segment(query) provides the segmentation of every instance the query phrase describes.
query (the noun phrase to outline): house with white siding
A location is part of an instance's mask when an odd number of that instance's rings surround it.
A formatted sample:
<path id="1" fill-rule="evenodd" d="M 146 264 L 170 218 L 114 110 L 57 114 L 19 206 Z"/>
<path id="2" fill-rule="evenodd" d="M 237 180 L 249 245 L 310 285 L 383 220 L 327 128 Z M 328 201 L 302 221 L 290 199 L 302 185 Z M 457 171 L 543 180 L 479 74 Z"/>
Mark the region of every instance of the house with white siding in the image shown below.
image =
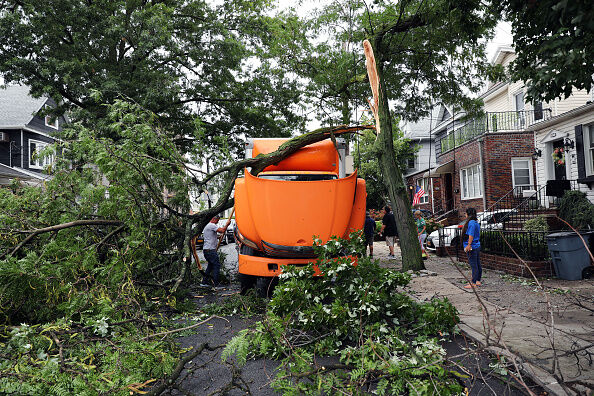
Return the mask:
<path id="1" fill-rule="evenodd" d="M 556 181 L 565 189 L 577 189 L 585 193 L 590 201 L 594 203 L 594 192 L 592 188 L 594 184 L 594 102 L 591 97 L 585 104 L 557 115 L 548 120 L 532 125 L 531 128 L 534 132 L 536 167 L 536 177 L 538 185 L 546 185 Z"/>

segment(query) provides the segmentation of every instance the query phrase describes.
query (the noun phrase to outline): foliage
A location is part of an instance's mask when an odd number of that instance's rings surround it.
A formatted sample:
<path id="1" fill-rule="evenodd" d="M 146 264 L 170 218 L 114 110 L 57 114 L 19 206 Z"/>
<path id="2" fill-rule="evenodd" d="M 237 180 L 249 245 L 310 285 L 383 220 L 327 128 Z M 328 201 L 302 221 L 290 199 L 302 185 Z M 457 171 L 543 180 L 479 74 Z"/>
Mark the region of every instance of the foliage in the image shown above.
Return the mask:
<path id="1" fill-rule="evenodd" d="M 528 220 L 524 223 L 524 228 L 526 231 L 545 232 L 549 231 L 549 226 L 544 215 L 538 215 L 538 216 Z"/>
<path id="2" fill-rule="evenodd" d="M 234 294 L 225 299 L 222 303 L 220 302 L 209 304 L 203 307 L 202 311 L 209 315 L 239 315 L 247 317 L 265 313 L 267 300 L 258 296 L 254 289 L 245 295 Z"/>
<path id="3" fill-rule="evenodd" d="M 576 229 L 581 230 L 591 229 L 594 225 L 594 205 L 586 198 L 586 194 L 580 191 L 574 190 L 566 191 L 560 202 L 559 209 L 559 217 L 560 217 Z"/>
<path id="4" fill-rule="evenodd" d="M 443 225 L 438 222 L 433 218 L 429 218 L 431 219 L 426 219 L 426 231 L 428 235 L 437 230 L 444 227 L 443 226 Z"/>
<path id="5" fill-rule="evenodd" d="M 75 119 L 94 126 L 102 123 L 105 109 L 91 97 L 93 90 L 103 92 L 103 102 L 112 104 L 122 95 L 161 116 L 161 121 L 182 147 L 191 142 L 196 116 L 201 119 L 207 140 L 198 143 L 216 145 L 216 137 L 246 134 L 256 137 L 283 136 L 304 125 L 303 117 L 299 116 L 300 85 L 280 68 L 275 68 L 261 47 L 268 34 L 265 14 L 269 11 L 269 2 L 237 0 L 220 4 L 195 0 L 186 1 L 174 0 L 147 2 L 116 0 L 82 1 L 78 0 L 48 1 L 3 1 L 0 13 L 0 36 L 5 38 L 0 49 L 0 70 L 6 83 L 18 82 L 29 85 L 35 95 L 48 94 L 62 105 L 60 111 L 77 110 Z M 234 141 L 238 149 L 244 149 L 240 141 Z"/>
<path id="6" fill-rule="evenodd" d="M 375 130 L 367 130 L 358 136 L 353 155 L 355 166 L 358 170 L 358 176 L 364 178 L 366 182 L 367 200 L 367 207 L 381 208 L 388 202 L 385 181 L 381 176 L 382 174 L 375 145 L 376 135 Z M 409 139 L 405 139 L 402 132 L 396 128 L 394 132 L 394 155 L 402 172 L 407 168 L 407 163 L 408 159 L 414 158 L 417 148 Z M 394 123 L 397 124 L 397 119 Z"/>
<path id="7" fill-rule="evenodd" d="M 33 326 L 25 324 L 8 329 L 4 339 L 0 343 L 0 394 L 61 395 L 95 395 L 99 393 L 119 395 L 128 395 L 132 388 L 140 389 L 171 372 L 181 352 L 172 342 L 159 340 L 149 341 L 141 340 L 141 335 L 147 332 L 146 322 L 139 318 L 135 321 L 116 321 L 104 318 L 94 319 L 89 317 L 86 321 L 87 325 L 64 320 Z"/>
<path id="8" fill-rule="evenodd" d="M 556 98 L 568 97 L 575 89 L 591 90 L 594 79 L 594 64 L 591 60 L 591 55 L 594 51 L 594 13 L 591 2 L 587 0 L 543 0 L 535 1 L 513 0 L 495 0 L 494 3 L 512 24 L 512 30 L 517 58 L 512 64 L 511 71 L 513 80 L 525 82 L 528 91 L 527 99 L 531 101 L 551 101 Z"/>
<path id="9" fill-rule="evenodd" d="M 95 133 L 79 124 L 64 133 L 60 148 L 64 154 L 56 163 L 53 178 L 46 182 L 43 189 L 13 184 L 10 189 L 0 189 L 0 222 L 3 226 L 0 238 L 0 311 L 5 322 L 38 322 L 76 315 L 78 321 L 85 311 L 111 317 L 116 310 L 133 311 L 146 300 L 144 293 L 136 288 L 135 282 L 145 282 L 157 285 L 172 278 L 183 264 L 185 231 L 176 214 L 189 212 L 188 187 L 192 181 L 183 167 L 173 165 L 180 163 L 179 153 L 170 139 L 165 139 L 154 118 L 134 105 L 124 101 L 117 101 L 106 113 L 112 123 L 110 127 L 117 140 L 108 137 L 98 138 Z M 13 254 L 12 249 L 33 230 L 76 221 L 100 220 L 114 224 L 67 228 L 36 235 L 22 248 Z M 177 191 L 174 196 L 164 197 L 162 191 Z"/>
<path id="10" fill-rule="evenodd" d="M 378 385 L 372 385 L 379 394 L 397 394 L 428 389 L 439 389 L 439 395 L 461 390 L 457 382 L 443 366 L 445 352 L 431 336 L 453 331 L 458 320 L 455 308 L 445 299 L 421 304 L 414 301 L 402 291 L 409 281 L 409 275 L 380 267 L 378 262 L 359 256 L 355 265 L 354 258 L 363 252 L 364 247 L 360 233 L 347 240 L 334 238 L 324 245 L 315 240 L 314 248 L 319 258 L 313 266 L 287 268 L 280 277 L 280 281 L 269 304 L 265 319 L 257 324 L 255 330 L 249 329 L 243 331 L 228 344 L 223 354 L 223 360 L 235 354 L 239 363 L 251 357 L 262 356 L 282 359 L 281 366 L 272 385 L 278 391 L 288 395 L 344 391 L 348 393 L 357 392 L 376 381 Z M 329 364 L 322 367 L 315 365 L 316 356 L 338 355 L 341 364 Z M 319 270 L 324 275 L 317 277 L 313 275 Z"/>

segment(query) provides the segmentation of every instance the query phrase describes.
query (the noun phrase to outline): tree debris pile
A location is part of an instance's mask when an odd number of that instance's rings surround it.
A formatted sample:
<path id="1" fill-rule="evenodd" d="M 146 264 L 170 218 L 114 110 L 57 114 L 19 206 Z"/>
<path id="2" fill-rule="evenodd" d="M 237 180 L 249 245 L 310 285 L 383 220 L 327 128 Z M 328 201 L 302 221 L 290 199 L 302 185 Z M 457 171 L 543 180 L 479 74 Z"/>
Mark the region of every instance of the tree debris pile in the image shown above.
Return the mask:
<path id="1" fill-rule="evenodd" d="M 253 329 L 244 330 L 229 342 L 223 353 L 223 360 L 233 356 L 242 365 L 248 358 L 269 357 L 281 360 L 281 365 L 272 384 L 273 388 L 285 394 L 340 393 L 353 394 L 362 391 L 373 391 L 379 394 L 451 394 L 461 392 L 464 388 L 455 372 L 444 367 L 445 352 L 436 338 L 455 331 L 458 318 L 455 308 L 445 299 L 418 304 L 402 291 L 410 280 L 409 275 L 380 267 L 378 262 L 360 256 L 354 266 L 352 257 L 344 257 L 345 251 L 357 256 L 364 250 L 360 233 L 347 240 L 334 238 L 323 246 L 317 241 L 315 248 L 319 258 L 317 265 L 325 276 L 314 277 L 314 266 L 288 268 L 283 274 L 271 300 L 265 318 Z M 322 365 L 318 360 L 328 356 L 339 356 L 338 362 Z"/>

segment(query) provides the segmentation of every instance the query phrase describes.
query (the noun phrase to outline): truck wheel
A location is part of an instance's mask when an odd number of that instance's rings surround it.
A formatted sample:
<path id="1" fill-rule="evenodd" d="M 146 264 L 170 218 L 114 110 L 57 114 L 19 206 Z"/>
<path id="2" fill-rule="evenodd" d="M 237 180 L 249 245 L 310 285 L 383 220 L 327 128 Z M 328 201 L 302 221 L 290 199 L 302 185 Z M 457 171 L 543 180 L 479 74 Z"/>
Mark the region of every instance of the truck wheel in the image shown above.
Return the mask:
<path id="1" fill-rule="evenodd" d="M 254 287 L 256 283 L 256 278 L 255 276 L 238 273 L 238 280 L 240 284 L 240 295 L 245 295 L 250 289 L 254 288 Z"/>
<path id="2" fill-rule="evenodd" d="M 271 278 L 267 277 L 258 277 L 256 281 L 256 289 L 259 296 L 263 298 L 271 298 L 273 293 L 274 289 L 278 283 L 278 277 Z"/>

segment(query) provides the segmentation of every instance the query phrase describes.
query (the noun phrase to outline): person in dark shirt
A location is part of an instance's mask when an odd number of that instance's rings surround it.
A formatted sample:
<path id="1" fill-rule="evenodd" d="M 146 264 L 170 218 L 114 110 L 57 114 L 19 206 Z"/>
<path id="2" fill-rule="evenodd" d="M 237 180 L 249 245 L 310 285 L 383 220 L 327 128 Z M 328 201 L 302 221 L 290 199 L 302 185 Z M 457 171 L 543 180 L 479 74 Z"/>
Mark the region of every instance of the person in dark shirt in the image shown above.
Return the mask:
<path id="1" fill-rule="evenodd" d="M 375 229 L 376 225 L 374 220 L 370 216 L 369 210 L 367 211 L 364 225 L 365 247 L 367 252 L 367 246 L 369 246 L 369 252 L 370 250 L 369 256 L 373 258 L 373 244 Z"/>
<path id="2" fill-rule="evenodd" d="M 397 235 L 397 232 L 395 218 L 392 212 L 390 207 L 386 205 L 384 209 L 385 213 L 382 222 L 383 224 L 380 232 L 385 236 L 386 240 L 386 244 L 388 247 L 390 252 L 388 257 L 393 258 L 395 257 L 394 252 L 394 246 Z"/>

